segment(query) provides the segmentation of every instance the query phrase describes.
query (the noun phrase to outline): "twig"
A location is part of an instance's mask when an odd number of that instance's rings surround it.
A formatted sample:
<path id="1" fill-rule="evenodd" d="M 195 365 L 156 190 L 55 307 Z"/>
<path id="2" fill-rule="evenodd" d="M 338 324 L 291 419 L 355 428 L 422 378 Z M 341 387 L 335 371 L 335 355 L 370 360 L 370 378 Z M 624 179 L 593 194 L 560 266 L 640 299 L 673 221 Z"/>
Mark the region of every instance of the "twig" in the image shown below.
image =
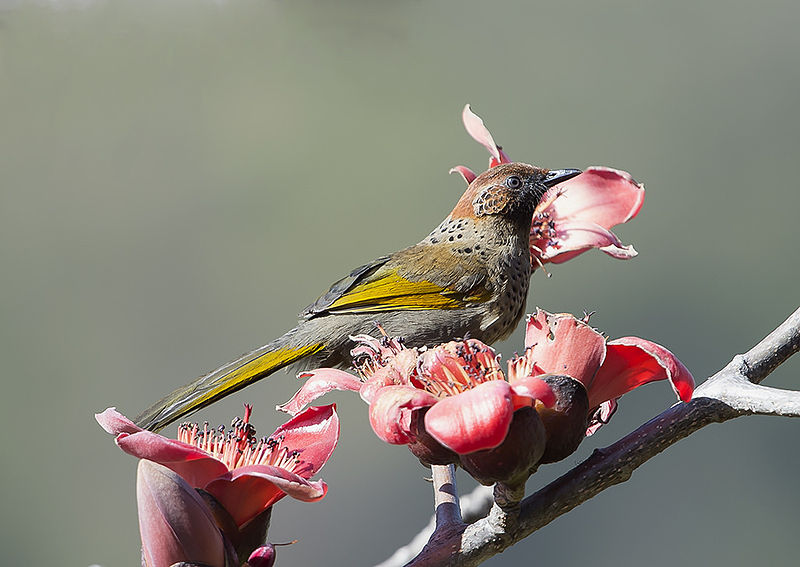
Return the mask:
<path id="1" fill-rule="evenodd" d="M 462 520 L 457 491 L 455 469 L 454 465 L 432 465 L 432 471 L 434 494 L 435 518 L 435 529 L 440 530 L 445 529 L 453 525 L 461 524 Z"/>

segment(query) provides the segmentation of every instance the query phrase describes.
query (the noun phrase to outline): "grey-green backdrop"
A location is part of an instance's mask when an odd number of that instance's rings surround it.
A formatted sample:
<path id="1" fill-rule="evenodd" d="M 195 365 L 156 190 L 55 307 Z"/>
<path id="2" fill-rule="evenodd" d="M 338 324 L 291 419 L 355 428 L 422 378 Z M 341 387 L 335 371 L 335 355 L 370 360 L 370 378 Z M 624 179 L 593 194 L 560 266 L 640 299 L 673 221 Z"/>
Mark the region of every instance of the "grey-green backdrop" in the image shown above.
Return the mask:
<path id="1" fill-rule="evenodd" d="M 800 8 L 796 2 L 673 1 L 457 2 L 275 1 L 1 1 L 0 6 L 0 324 L 2 460 L 0 547 L 5 565 L 134 566 L 138 560 L 133 459 L 120 452 L 91 416 L 112 404 L 132 415 L 168 390 L 272 338 L 293 324 L 296 313 L 347 270 L 377 256 L 417 241 L 447 213 L 464 186 L 446 170 L 459 162 L 480 169 L 488 156 L 464 133 L 458 115 L 469 101 L 514 158 L 558 168 L 602 164 L 626 169 L 648 186 L 642 215 L 618 231 L 641 252 L 637 259 L 623 263 L 594 252 L 534 278 L 529 308 L 597 312 L 593 322 L 613 337 L 634 333 L 667 344 L 702 380 L 761 337 L 798 306 L 798 163 L 800 159 Z M 631 479 L 558 520 L 487 565 L 795 565 L 798 551 L 800 423 L 786 419 L 750 418 L 703 430 L 646 464 Z M 382 444 L 369 429 L 362 401 L 341 393 L 342 442 L 322 475 L 330 484 L 329 496 L 317 505 L 282 501 L 273 515 L 272 540 L 301 542 L 279 551 L 280 565 L 367 565 L 380 561 L 426 523 L 431 511 L 426 472 L 404 449 Z M 669 386 L 658 383 L 626 397 L 614 421 L 564 464 L 545 468 L 528 483 L 532 490 L 675 401 Z M 289 397 L 297 383 L 283 372 L 199 414 L 215 423 L 228 422 L 248 399 L 256 405 L 255 424 L 266 435 L 284 419 L 271 408 Z M 798 388 L 798 361 L 775 373 L 769 383 Z M 507 356 L 523 346 L 521 330 L 498 348 Z"/>

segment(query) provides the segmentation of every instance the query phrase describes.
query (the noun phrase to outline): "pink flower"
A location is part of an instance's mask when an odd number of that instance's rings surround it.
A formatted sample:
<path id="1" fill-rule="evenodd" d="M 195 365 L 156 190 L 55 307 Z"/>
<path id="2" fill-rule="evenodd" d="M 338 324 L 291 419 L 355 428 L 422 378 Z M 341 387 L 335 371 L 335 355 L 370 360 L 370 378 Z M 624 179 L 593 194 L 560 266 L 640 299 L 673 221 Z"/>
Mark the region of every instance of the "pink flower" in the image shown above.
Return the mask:
<path id="1" fill-rule="evenodd" d="M 96 415 L 97 422 L 109 433 L 116 435 L 116 443 L 124 451 L 138 458 L 157 462 L 178 474 L 192 487 L 202 489 L 213 496 L 232 518 L 237 527 L 241 528 L 286 495 L 305 501 L 314 501 L 323 498 L 328 488 L 323 481 L 308 481 L 327 461 L 338 441 L 339 423 L 334 405 L 309 408 L 278 428 L 272 436 L 256 440 L 255 428 L 249 423 L 252 407 L 246 405 L 244 419 L 235 419 L 230 431 L 209 429 L 208 425 L 184 424 L 179 427 L 178 440 L 173 440 L 140 428 L 112 407 Z"/>
<path id="2" fill-rule="evenodd" d="M 335 389 L 357 391 L 370 406 L 369 412 L 370 422 L 377 435 L 388 443 L 409 445 L 413 453 L 424 452 L 437 461 L 453 462 L 456 456 L 499 447 L 507 437 L 515 412 L 523 407 L 532 407 L 538 402 L 551 406 L 555 401 L 552 390 L 541 380 L 518 372 L 511 363 L 508 382 L 498 363 L 495 351 L 478 340 L 453 341 L 430 349 L 407 349 L 396 339 L 376 339 L 363 335 L 356 338 L 360 343 L 352 352 L 362 379 L 340 370 L 322 369 L 300 375 L 306 382 L 292 399 L 278 408 L 293 414 L 324 393 Z M 432 438 L 440 446 L 432 447 L 425 444 Z"/>
<path id="3" fill-rule="evenodd" d="M 548 190 L 534 213 L 530 242 L 530 247 L 533 261 L 541 264 L 549 262 L 562 263 L 592 248 L 597 248 L 616 259 L 630 259 L 638 254 L 632 246 L 625 246 L 609 229 L 626 222 L 637 215 L 644 202 L 644 187 L 635 182 L 628 172 L 598 166 L 587 168 L 583 173 Z"/>
<path id="4" fill-rule="evenodd" d="M 566 375 L 580 382 L 586 389 L 591 422 L 585 434 L 590 435 L 606 422 L 616 410 L 618 397 L 636 388 L 653 381 L 668 380 L 679 399 L 685 402 L 690 400 L 694 389 L 693 377 L 687 368 L 666 348 L 650 341 L 636 337 L 625 337 L 609 341 L 599 332 L 590 326 L 586 319 L 580 320 L 569 314 L 554 314 L 538 309 L 536 313 L 528 318 L 525 344 L 527 349 L 523 360 L 532 375 L 552 374 Z"/>
<path id="5" fill-rule="evenodd" d="M 638 254 L 632 246 L 624 246 L 618 238 L 610 229 L 635 217 L 643 205 L 644 197 L 644 187 L 638 183 L 626 172 L 604 167 L 592 166 L 579 175 L 551 188 L 545 195 L 534 213 L 530 238 L 530 246 L 533 264 L 562 263 L 592 248 L 597 248 L 613 257 L 620 259 L 630 259 Z M 489 168 L 512 161 L 496 143 L 481 119 L 466 105 L 462 114 L 463 122 L 468 133 L 489 151 L 491 156 Z M 476 177 L 475 173 L 463 166 L 456 166 L 450 170 L 458 173 L 470 184 Z"/>
<path id="6" fill-rule="evenodd" d="M 196 490 L 190 486 L 178 474 L 163 466 L 148 460 L 140 460 L 137 472 L 137 483 L 136 490 L 143 560 L 146 567 L 168 567 L 176 563 L 185 562 L 221 567 L 226 566 L 226 553 L 230 553 L 225 544 L 224 538 L 211 511 Z"/>

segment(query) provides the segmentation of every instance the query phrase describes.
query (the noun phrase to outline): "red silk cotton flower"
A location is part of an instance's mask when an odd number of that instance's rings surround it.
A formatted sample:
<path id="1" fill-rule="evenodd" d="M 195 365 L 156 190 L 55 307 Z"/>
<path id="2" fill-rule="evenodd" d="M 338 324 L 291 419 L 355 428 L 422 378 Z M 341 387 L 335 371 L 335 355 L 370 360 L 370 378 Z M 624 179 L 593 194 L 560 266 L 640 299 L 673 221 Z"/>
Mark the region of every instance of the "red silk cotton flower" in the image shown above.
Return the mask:
<path id="1" fill-rule="evenodd" d="M 363 399 L 370 404 L 369 415 L 372 428 L 379 437 L 388 443 L 408 445 L 414 453 L 428 463 L 441 464 L 458 460 L 459 456 L 499 448 L 508 437 L 516 411 L 525 408 L 533 408 L 536 404 L 551 405 L 555 402 L 554 394 L 543 380 L 519 373 L 511 363 L 507 380 L 498 363 L 495 351 L 478 340 L 453 341 L 430 349 L 408 349 L 397 339 L 377 339 L 363 335 L 354 338 L 360 343 L 352 352 L 362 379 L 345 372 L 333 369 L 321 369 L 299 375 L 307 381 L 291 400 L 278 408 L 293 414 L 324 393 L 334 389 L 358 391 Z M 526 470 L 536 463 L 525 463 Z"/>
<path id="2" fill-rule="evenodd" d="M 286 495 L 305 501 L 319 500 L 326 494 L 327 486 L 323 481 L 308 481 L 325 463 L 338 443 L 339 422 L 334 405 L 309 408 L 278 428 L 271 436 L 256 440 L 254 427 L 249 423 L 252 406 L 246 406 L 244 418 L 234 420 L 231 429 L 209 429 L 208 425 L 184 424 L 179 427 L 178 441 L 140 428 L 112 407 L 94 417 L 107 432 L 116 436 L 115 441 L 122 450 L 138 458 L 159 463 L 175 472 L 194 488 L 200 488 L 213 496 L 240 528 Z"/>
<path id="3" fill-rule="evenodd" d="M 542 265 L 546 263 L 562 263 L 592 248 L 597 248 L 614 258 L 629 259 L 638 254 L 633 247 L 624 245 L 610 229 L 635 217 L 642 207 L 645 193 L 643 185 L 637 183 L 627 172 L 599 166 L 591 166 L 579 175 L 549 189 L 542 199 L 534 214 L 530 236 L 530 245 L 532 265 Z M 468 133 L 490 152 L 490 167 L 512 161 L 496 143 L 481 119 L 466 105 L 462 114 L 463 122 Z M 464 166 L 456 166 L 450 171 L 459 173 L 469 184 L 477 175 Z"/>
<path id="4" fill-rule="evenodd" d="M 578 319 L 570 314 L 551 314 L 538 308 L 536 313 L 528 318 L 525 343 L 526 351 L 524 358 L 532 375 L 539 375 L 552 373 L 568 376 L 580 382 L 586 389 L 591 419 L 586 434 L 590 435 L 607 422 L 616 409 L 618 397 L 640 386 L 655 381 L 668 380 L 678 398 L 686 403 L 691 399 L 694 388 L 694 380 L 688 369 L 666 348 L 650 341 L 636 337 L 625 337 L 609 341 L 599 332 L 589 325 L 587 319 Z"/>

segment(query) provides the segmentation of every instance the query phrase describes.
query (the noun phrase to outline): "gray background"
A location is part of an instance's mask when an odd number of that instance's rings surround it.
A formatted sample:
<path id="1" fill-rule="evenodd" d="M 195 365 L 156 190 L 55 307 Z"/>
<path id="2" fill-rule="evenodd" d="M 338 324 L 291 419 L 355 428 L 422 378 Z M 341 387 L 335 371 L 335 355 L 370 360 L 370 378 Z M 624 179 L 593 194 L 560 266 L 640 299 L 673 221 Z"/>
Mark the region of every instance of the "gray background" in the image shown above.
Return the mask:
<path id="1" fill-rule="evenodd" d="M 616 166 L 646 183 L 648 192 L 641 216 L 617 232 L 641 252 L 633 262 L 619 262 L 594 251 L 534 279 L 529 308 L 598 312 L 592 322 L 613 337 L 634 334 L 667 344 L 701 380 L 766 334 L 798 305 L 797 240 L 800 66 L 800 8 L 796 2 L 562 2 L 548 6 L 524 2 L 127 1 L 117 2 L 0 2 L 0 359 L 2 363 L 2 564 L 136 566 L 139 547 L 134 500 L 135 461 L 118 450 L 91 415 L 113 404 L 131 416 L 165 392 L 286 331 L 300 309 L 353 266 L 419 240 L 447 214 L 464 187 L 447 169 L 459 163 L 481 170 L 488 155 L 464 133 L 458 113 L 469 101 L 513 158 L 553 167 Z M 700 431 L 642 467 L 628 483 L 608 490 L 487 565 L 794 565 L 798 549 L 798 423 L 787 419 L 748 418 Z M 378 562 L 419 530 L 431 513 L 426 472 L 405 449 L 384 445 L 368 428 L 365 405 L 353 395 L 339 394 L 342 442 L 322 475 L 330 484 L 329 496 L 317 505 L 282 501 L 273 513 L 273 541 L 302 540 L 278 551 L 281 565 L 360 565 Z M 669 386 L 657 383 L 625 397 L 616 418 L 566 463 L 545 468 L 528 483 L 531 491 L 674 402 Z M 229 422 L 247 400 L 256 404 L 254 423 L 266 435 L 284 419 L 271 408 L 289 397 L 297 383 L 283 372 L 199 414 L 214 423 Z M 770 384 L 797 387 L 798 360 L 771 376 Z M 498 348 L 507 356 L 522 347 L 522 329 Z"/>

